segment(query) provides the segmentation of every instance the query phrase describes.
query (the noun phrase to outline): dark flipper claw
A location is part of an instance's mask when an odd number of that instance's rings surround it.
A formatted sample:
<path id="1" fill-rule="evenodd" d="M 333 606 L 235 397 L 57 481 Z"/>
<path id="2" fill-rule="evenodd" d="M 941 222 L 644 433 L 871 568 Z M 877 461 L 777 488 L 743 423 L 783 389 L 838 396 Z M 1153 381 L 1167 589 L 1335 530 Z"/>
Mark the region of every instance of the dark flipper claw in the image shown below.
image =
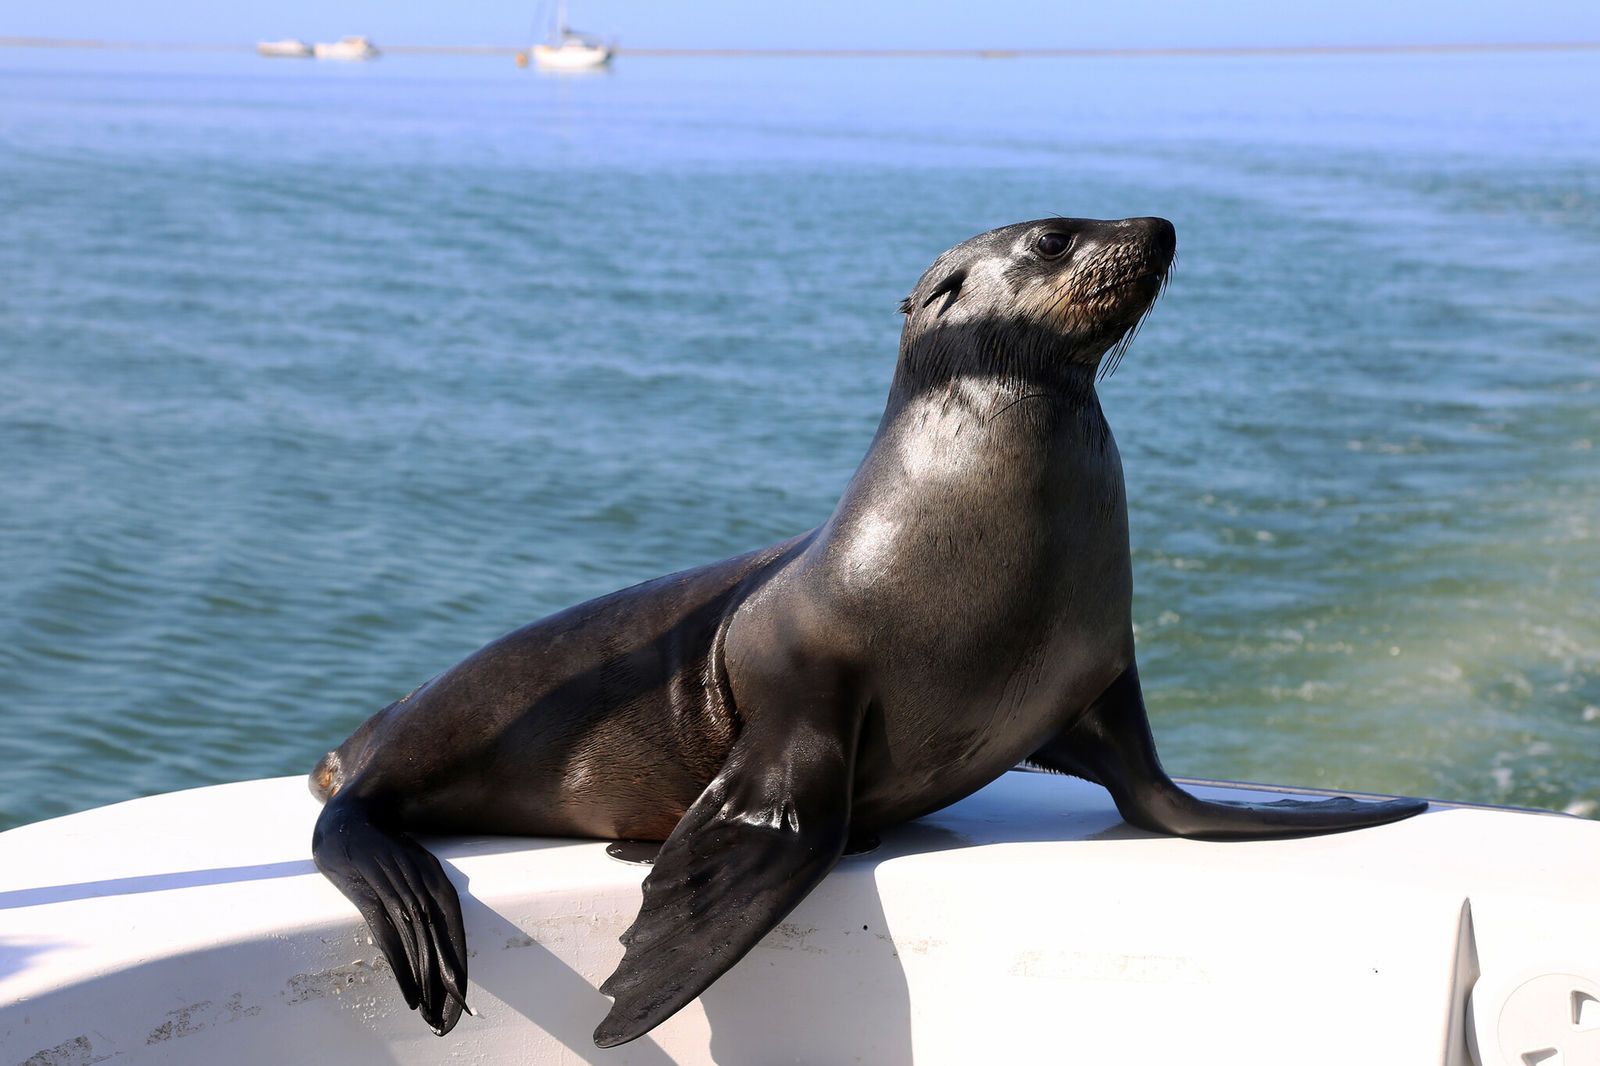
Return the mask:
<path id="1" fill-rule="evenodd" d="M 405 834 L 389 831 L 372 822 L 361 802 L 338 796 L 323 811 L 313 836 L 313 856 L 318 869 L 356 905 L 388 962 L 408 1006 L 419 1011 L 436 1034 L 445 1035 L 453 1028 L 466 1008 L 466 942 L 458 894 L 437 859 Z"/>

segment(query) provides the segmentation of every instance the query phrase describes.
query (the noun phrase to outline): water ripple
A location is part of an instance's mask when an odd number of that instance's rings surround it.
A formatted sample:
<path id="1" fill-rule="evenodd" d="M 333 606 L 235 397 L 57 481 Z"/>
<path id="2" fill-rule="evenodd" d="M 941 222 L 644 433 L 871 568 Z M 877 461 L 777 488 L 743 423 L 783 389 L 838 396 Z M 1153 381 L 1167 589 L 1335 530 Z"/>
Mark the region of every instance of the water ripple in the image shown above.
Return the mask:
<path id="1" fill-rule="evenodd" d="M 304 769 L 365 716 L 499 633 L 588 596 L 784 537 L 823 520 L 873 432 L 892 369 L 900 298 L 938 250 L 989 225 L 1059 211 L 1108 217 L 1159 212 L 1176 220 L 1183 258 L 1169 293 L 1103 395 L 1129 477 L 1141 666 L 1166 763 L 1178 772 L 1586 809 L 1600 803 L 1600 465 L 1594 461 L 1600 373 L 1600 165 L 1593 64 L 1558 56 L 1372 61 L 1356 79 L 1342 61 L 1147 63 L 1114 99 L 1100 91 L 1107 65 L 851 66 L 844 81 L 813 65 L 651 66 L 564 90 L 523 77 L 410 80 L 399 65 L 368 80 L 301 81 L 275 67 L 252 79 L 200 68 L 182 75 L 0 73 L 8 110 L 0 132 L 0 454 L 0 765 L 0 827 L 147 792 Z"/>

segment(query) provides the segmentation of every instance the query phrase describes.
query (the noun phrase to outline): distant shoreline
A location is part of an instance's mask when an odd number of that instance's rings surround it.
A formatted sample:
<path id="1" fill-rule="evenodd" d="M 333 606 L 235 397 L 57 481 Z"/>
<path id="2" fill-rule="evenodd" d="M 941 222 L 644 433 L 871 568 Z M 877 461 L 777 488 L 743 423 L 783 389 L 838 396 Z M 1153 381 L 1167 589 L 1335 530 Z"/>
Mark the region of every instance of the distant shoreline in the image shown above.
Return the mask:
<path id="1" fill-rule="evenodd" d="M 1334 55 L 1577 51 L 1600 49 L 1600 41 L 1491 43 L 1330 45 L 1009 48 L 723 48 L 615 47 L 615 55 L 658 58 L 978 58 L 987 59 L 1042 58 L 1255 56 L 1317 56 Z M 49 37 L 0 37 L 0 47 L 79 50 L 160 51 L 255 54 L 256 43 L 126 41 Z M 513 56 L 524 49 L 500 45 L 400 45 L 379 45 L 381 53 L 400 55 Z"/>

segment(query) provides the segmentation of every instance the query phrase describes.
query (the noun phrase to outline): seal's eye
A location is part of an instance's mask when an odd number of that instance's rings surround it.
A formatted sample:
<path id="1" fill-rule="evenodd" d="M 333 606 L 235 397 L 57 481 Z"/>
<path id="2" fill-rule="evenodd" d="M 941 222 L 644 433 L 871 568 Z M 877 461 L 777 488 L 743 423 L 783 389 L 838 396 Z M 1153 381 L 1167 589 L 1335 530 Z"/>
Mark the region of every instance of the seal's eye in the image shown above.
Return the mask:
<path id="1" fill-rule="evenodd" d="M 1049 259 L 1058 258 L 1066 252 L 1071 244 L 1071 238 L 1063 233 L 1049 232 L 1040 236 L 1035 243 L 1035 250 L 1043 257 Z"/>

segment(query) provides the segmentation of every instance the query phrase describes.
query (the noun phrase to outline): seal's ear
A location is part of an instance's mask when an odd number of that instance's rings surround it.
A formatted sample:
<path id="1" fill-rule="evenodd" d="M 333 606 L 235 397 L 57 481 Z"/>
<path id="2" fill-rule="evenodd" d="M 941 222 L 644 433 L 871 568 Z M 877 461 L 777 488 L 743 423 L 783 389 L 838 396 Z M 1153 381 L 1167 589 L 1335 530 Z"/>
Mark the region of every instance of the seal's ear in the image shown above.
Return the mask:
<path id="1" fill-rule="evenodd" d="M 942 316 L 951 306 L 959 296 L 967 274 L 966 269 L 958 269 L 948 276 L 936 287 L 932 291 L 923 302 L 922 306 L 926 307 L 932 304 L 934 300 L 941 296 L 946 296 L 945 302 L 939 309 L 937 314 Z"/>

